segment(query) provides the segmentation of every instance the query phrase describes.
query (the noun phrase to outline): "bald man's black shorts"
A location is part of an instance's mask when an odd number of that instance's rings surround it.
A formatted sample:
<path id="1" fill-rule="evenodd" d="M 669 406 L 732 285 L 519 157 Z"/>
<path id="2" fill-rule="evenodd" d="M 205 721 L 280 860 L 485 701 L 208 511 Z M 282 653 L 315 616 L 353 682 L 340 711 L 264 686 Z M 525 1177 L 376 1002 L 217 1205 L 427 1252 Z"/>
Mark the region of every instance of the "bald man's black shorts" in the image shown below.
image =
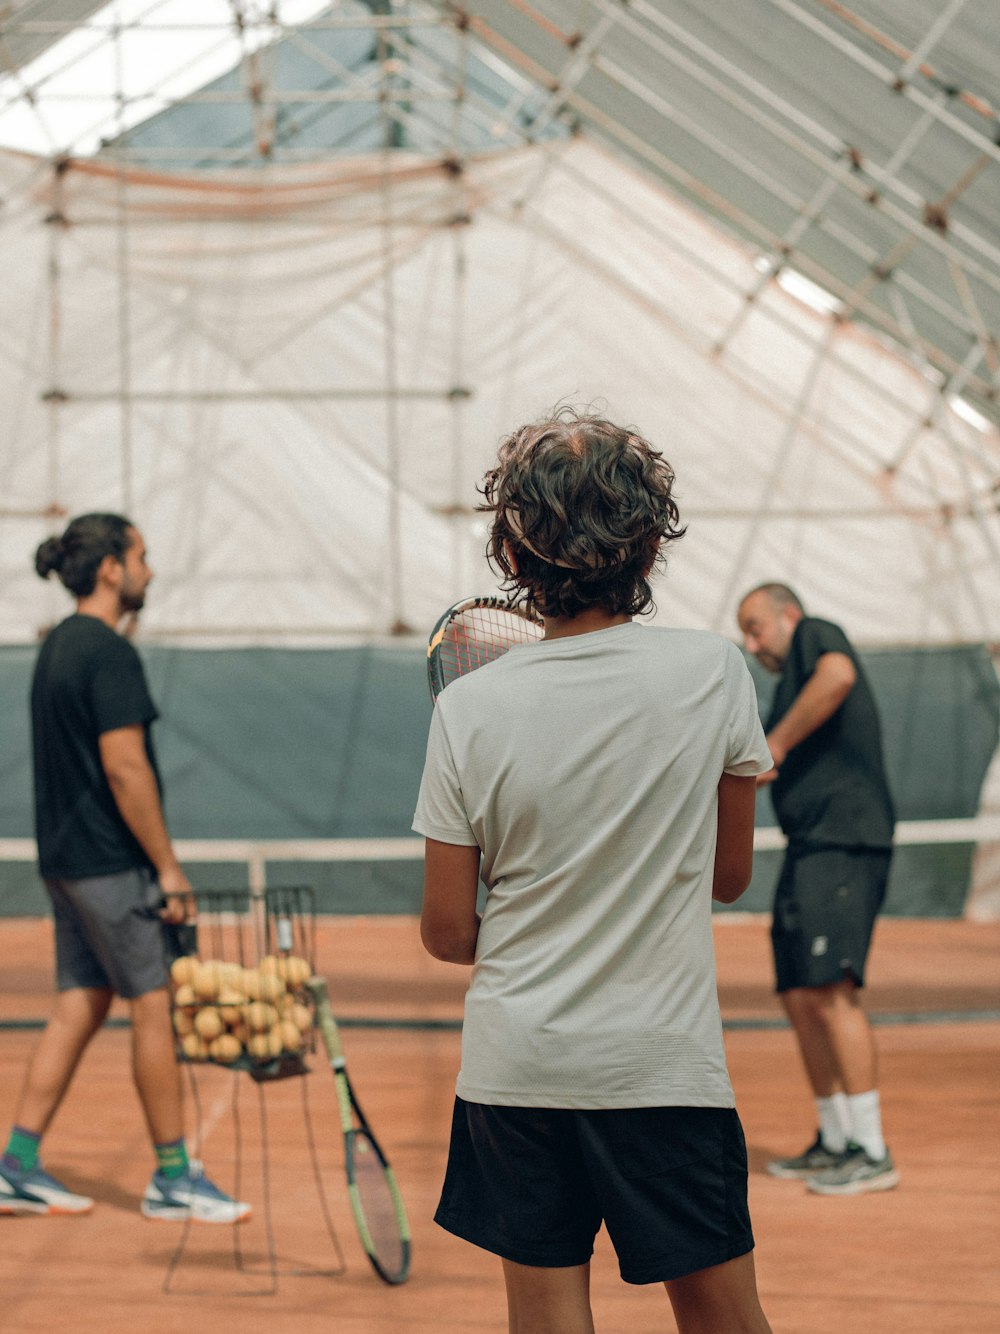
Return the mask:
<path id="1" fill-rule="evenodd" d="M 788 846 L 775 894 L 771 934 L 775 962 L 777 991 L 827 986 L 849 977 L 861 987 L 875 922 L 884 900 L 892 851 Z"/>

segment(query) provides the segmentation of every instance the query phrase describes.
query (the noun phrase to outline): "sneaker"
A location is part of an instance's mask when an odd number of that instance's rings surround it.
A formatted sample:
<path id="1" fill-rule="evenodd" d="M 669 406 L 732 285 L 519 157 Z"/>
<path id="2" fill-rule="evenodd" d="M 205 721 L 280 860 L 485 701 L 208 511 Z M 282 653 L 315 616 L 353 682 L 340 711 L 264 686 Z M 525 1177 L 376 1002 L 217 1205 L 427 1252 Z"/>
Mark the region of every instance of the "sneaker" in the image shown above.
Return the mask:
<path id="1" fill-rule="evenodd" d="M 192 1162 L 185 1173 L 176 1178 L 166 1178 L 159 1172 L 155 1172 L 142 1200 L 141 1212 L 147 1219 L 181 1220 L 189 1218 L 198 1222 L 229 1224 L 245 1220 L 251 1214 L 251 1205 L 234 1199 L 224 1193 L 203 1174 L 200 1164 Z"/>
<path id="2" fill-rule="evenodd" d="M 34 1214 L 68 1215 L 89 1213 L 95 1202 L 89 1197 L 75 1194 L 43 1170 L 39 1164 L 27 1171 L 12 1167 L 9 1159 L 0 1166 L 0 1215 Z"/>
<path id="3" fill-rule="evenodd" d="M 807 1180 L 807 1190 L 826 1195 L 852 1195 L 873 1191 L 889 1190 L 898 1184 L 899 1176 L 888 1149 L 881 1159 L 872 1158 L 861 1146 L 851 1143 L 840 1165 L 821 1172 Z"/>
<path id="4" fill-rule="evenodd" d="M 840 1166 L 844 1161 L 847 1151 L 835 1152 L 826 1147 L 819 1132 L 814 1142 L 799 1156 L 769 1161 L 766 1171 L 773 1176 L 788 1179 L 808 1179 L 820 1173 Z"/>

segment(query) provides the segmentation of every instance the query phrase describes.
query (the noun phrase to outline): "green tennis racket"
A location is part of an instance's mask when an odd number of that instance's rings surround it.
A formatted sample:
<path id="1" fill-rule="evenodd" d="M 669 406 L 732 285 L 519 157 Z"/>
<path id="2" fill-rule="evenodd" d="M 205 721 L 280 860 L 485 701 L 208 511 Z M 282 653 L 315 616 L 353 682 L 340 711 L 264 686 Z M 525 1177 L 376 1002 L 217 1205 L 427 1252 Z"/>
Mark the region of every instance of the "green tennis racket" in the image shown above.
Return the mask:
<path id="1" fill-rule="evenodd" d="M 393 1171 L 360 1106 L 349 1079 L 339 1033 L 329 1001 L 325 979 L 314 976 L 306 984 L 315 1004 L 317 1025 L 326 1049 L 334 1077 L 345 1147 L 345 1161 L 349 1198 L 361 1242 L 375 1271 L 386 1283 L 398 1285 L 407 1279 L 410 1263 L 410 1231 L 403 1201 Z"/>

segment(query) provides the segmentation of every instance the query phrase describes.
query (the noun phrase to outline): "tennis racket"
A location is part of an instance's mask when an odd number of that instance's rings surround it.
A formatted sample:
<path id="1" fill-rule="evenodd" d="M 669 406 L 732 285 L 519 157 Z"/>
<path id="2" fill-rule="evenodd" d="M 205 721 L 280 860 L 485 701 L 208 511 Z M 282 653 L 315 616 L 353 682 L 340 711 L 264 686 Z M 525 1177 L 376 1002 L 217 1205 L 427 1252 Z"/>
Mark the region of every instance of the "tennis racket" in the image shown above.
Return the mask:
<path id="1" fill-rule="evenodd" d="M 329 1001 L 325 979 L 313 976 L 306 984 L 315 1004 L 316 1019 L 333 1071 L 345 1147 L 345 1163 L 350 1203 L 362 1245 L 375 1271 L 387 1284 L 399 1285 L 407 1279 L 410 1262 L 410 1231 L 403 1201 L 390 1164 L 369 1126 L 349 1080 L 338 1030 Z"/>
<path id="2" fill-rule="evenodd" d="M 428 643 L 428 677 L 432 699 L 436 699 L 448 684 L 487 663 L 492 662 L 517 645 L 535 642 L 544 635 L 542 619 L 533 613 L 494 597 L 467 598 L 450 607 L 435 625 Z"/>

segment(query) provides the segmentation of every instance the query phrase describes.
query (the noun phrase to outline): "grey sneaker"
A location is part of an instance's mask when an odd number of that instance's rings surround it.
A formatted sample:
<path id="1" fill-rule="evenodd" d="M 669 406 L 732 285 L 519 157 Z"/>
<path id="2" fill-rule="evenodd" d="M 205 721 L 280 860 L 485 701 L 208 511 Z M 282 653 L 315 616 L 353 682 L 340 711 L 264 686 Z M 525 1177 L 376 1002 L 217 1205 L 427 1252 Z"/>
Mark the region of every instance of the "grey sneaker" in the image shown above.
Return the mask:
<path id="1" fill-rule="evenodd" d="M 226 1224 L 241 1222 L 251 1214 L 251 1204 L 233 1199 L 222 1191 L 203 1174 L 199 1163 L 193 1161 L 186 1172 L 179 1177 L 169 1179 L 156 1172 L 145 1192 L 141 1205 L 141 1212 L 146 1219 L 167 1220 L 181 1220 L 189 1218 L 199 1222 Z"/>
<path id="2" fill-rule="evenodd" d="M 773 1176 L 786 1179 L 807 1179 L 827 1170 L 839 1167 L 844 1161 L 847 1151 L 835 1152 L 827 1148 L 822 1139 L 818 1132 L 815 1141 L 799 1156 L 769 1161 L 766 1171 Z"/>
<path id="3" fill-rule="evenodd" d="M 65 1215 L 89 1213 L 95 1203 L 91 1198 L 75 1194 L 42 1169 L 40 1164 L 26 1172 L 9 1165 L 9 1160 L 0 1166 L 0 1214 L 7 1215 L 28 1214 Z"/>
<path id="4" fill-rule="evenodd" d="M 807 1190 L 826 1195 L 854 1195 L 872 1191 L 890 1190 L 898 1184 L 899 1176 L 888 1149 L 882 1159 L 874 1159 L 861 1147 L 852 1143 L 840 1164 L 821 1172 L 806 1181 Z"/>

